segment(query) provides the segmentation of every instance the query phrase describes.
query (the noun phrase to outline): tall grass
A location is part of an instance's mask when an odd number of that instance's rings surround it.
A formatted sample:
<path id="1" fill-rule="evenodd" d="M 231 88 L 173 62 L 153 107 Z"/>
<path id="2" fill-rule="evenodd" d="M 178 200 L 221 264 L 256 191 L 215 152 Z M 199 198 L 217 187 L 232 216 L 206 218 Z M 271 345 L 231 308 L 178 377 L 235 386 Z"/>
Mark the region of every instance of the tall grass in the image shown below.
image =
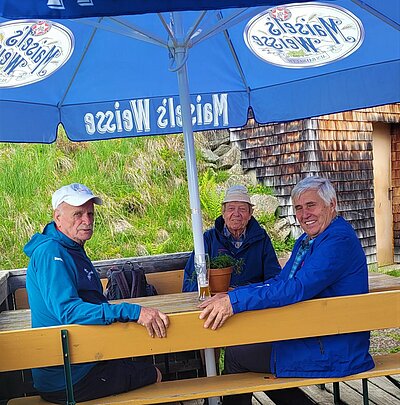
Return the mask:
<path id="1" fill-rule="evenodd" d="M 85 246 L 89 257 L 94 260 L 152 254 L 169 253 L 192 250 L 193 245 L 183 140 L 182 135 L 170 135 L 166 137 L 146 137 L 82 143 L 71 143 L 61 131 L 55 144 L 49 145 L 14 144 L 0 144 L 0 269 L 5 269 L 25 267 L 29 261 L 21 249 L 35 232 L 41 232 L 44 226 L 52 220 L 51 195 L 59 187 L 74 182 L 84 183 L 103 198 L 104 205 L 96 208 L 96 230 L 92 238 Z M 228 177 L 227 173 L 204 168 L 200 157 L 199 164 L 199 184 L 205 228 L 211 226 L 215 218 L 220 212 L 223 183 Z"/>
<path id="2" fill-rule="evenodd" d="M 182 136 L 127 139 L 86 143 L 70 143 L 62 133 L 54 145 L 0 144 L 0 269 L 24 267 L 29 262 L 22 249 L 34 232 L 41 232 L 44 226 L 52 220 L 51 195 L 60 186 L 74 182 L 84 183 L 103 198 L 105 205 L 96 209 L 96 230 L 92 239 L 85 245 L 92 260 L 186 250 L 192 249 L 191 231 Z"/>

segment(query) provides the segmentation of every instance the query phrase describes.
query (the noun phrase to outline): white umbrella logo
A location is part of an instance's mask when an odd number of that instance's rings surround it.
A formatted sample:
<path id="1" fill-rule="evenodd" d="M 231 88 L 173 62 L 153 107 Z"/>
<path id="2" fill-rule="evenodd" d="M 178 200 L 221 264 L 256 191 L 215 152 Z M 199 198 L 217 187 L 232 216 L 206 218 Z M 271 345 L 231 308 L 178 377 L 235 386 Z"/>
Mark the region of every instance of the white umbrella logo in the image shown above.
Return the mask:
<path id="1" fill-rule="evenodd" d="M 362 24 L 352 13 L 340 7 L 317 3 L 309 3 L 307 4 L 299 4 L 277 7 L 268 10 L 258 15 L 248 22 L 244 32 L 244 37 L 246 44 L 255 55 L 266 62 L 286 68 L 302 68 L 319 66 L 339 60 L 348 56 L 359 48 L 363 41 L 364 31 Z"/>
<path id="2" fill-rule="evenodd" d="M 52 22 L 40 20 L 19 20 L 0 24 L 0 87 L 5 88 L 17 87 L 26 85 L 40 81 L 47 77 L 63 66 L 70 57 L 74 47 L 74 38 L 72 32 L 67 28 L 59 24 Z"/>

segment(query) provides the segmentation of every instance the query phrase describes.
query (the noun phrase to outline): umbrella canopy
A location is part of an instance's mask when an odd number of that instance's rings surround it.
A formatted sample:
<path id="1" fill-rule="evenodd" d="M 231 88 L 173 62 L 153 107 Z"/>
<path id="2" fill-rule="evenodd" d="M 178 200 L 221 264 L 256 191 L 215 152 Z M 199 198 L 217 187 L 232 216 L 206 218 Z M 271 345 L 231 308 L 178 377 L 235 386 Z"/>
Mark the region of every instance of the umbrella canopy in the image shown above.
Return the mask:
<path id="1" fill-rule="evenodd" d="M 390 103 L 399 101 L 400 75 L 400 40 L 398 19 L 399 3 L 395 0 L 388 1 L 383 5 L 377 0 L 368 1 L 375 9 L 363 8 L 351 0 L 336 0 L 325 4 L 293 5 L 286 8 L 290 17 L 260 8 L 214 10 L 206 12 L 184 12 L 169 14 L 124 15 L 111 18 L 82 18 L 74 20 L 28 20 L 17 22 L 0 18 L 0 141 L 49 143 L 55 141 L 57 125 L 62 122 L 70 139 L 77 141 L 141 135 L 176 133 L 181 131 L 183 123 L 176 70 L 187 67 L 191 108 L 190 121 L 195 131 L 243 126 L 246 122 L 249 106 L 253 109 L 256 120 L 260 123 L 287 121 L 341 111 Z M 0 8 L 4 15 L 24 17 L 78 17 L 77 13 L 97 15 L 116 14 L 113 4 L 127 12 L 145 12 L 133 1 L 106 2 L 100 9 L 85 3 L 98 3 L 90 1 L 69 2 L 69 9 L 62 9 L 63 0 L 36 3 L 37 11 L 30 3 L 27 10 L 23 9 L 25 2 L 0 1 Z M 183 7 L 184 1 L 174 3 L 175 7 Z M 250 20 L 259 13 L 263 13 L 259 19 Z M 131 2 L 133 10 L 125 10 Z M 343 7 L 347 13 L 333 6 Z M 186 2 L 189 9 L 193 2 Z"/>
<path id="2" fill-rule="evenodd" d="M 399 0 L 327 0 L 323 3 L 310 3 L 274 0 L 196 0 L 155 1 L 55 0 L 28 2 L 0 0 L 0 142 L 34 142 L 51 143 L 56 139 L 57 125 L 62 123 L 70 140 L 79 141 L 184 132 L 195 253 L 204 255 L 202 226 L 193 138 L 193 131 L 238 127 L 246 123 L 250 107 L 259 123 L 288 121 L 341 111 L 396 102 L 400 101 L 400 65 Z"/>
<path id="3" fill-rule="evenodd" d="M 12 0 L 2 0 L 0 3 L 0 16 L 13 19 L 18 18 L 77 18 L 97 16 L 112 16 L 152 13 L 195 10 L 213 10 L 254 6 L 265 5 L 271 6 L 289 2 L 291 1 L 273 0 L 174 0 L 160 2 L 159 0 L 148 0 L 144 2 L 140 2 L 133 0 L 120 0 L 111 2 L 106 0 L 78 0 L 66 2 L 65 0 L 48 0 L 47 3 L 41 2 L 18 4 Z M 300 0 L 296 2 L 301 2 L 306 0 Z"/>

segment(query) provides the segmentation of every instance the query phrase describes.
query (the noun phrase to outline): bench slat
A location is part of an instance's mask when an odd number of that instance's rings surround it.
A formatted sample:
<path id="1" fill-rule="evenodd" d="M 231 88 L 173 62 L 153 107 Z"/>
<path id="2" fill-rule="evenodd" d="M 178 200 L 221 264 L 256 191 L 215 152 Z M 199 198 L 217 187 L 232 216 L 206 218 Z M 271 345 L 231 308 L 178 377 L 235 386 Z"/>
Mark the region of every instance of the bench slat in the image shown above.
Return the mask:
<path id="1" fill-rule="evenodd" d="M 150 273 L 146 274 L 146 278 L 148 283 L 153 284 L 159 294 L 169 294 L 178 293 L 182 291 L 183 280 L 184 274 L 184 270 L 173 270 L 173 271 L 154 273 Z"/>
<path id="2" fill-rule="evenodd" d="M 248 373 L 171 381 L 151 385 L 126 393 L 85 402 L 79 404 L 86 405 L 146 404 L 153 404 L 204 398 L 250 392 L 265 391 L 322 384 L 344 381 L 356 380 L 400 373 L 400 353 L 373 357 L 377 366 L 369 371 L 341 378 L 272 378 L 268 375 L 260 373 Z M 8 405 L 45 405 L 49 403 L 42 400 L 38 396 L 13 399 L 9 401 Z"/>
<path id="3" fill-rule="evenodd" d="M 153 285 L 156 289 L 159 295 L 178 293 L 182 291 L 183 280 L 184 274 L 184 270 L 171 270 L 171 271 L 152 273 L 147 273 L 146 276 L 147 282 Z M 20 288 L 15 291 L 15 304 L 17 309 L 28 309 L 29 305 L 26 288 Z M 102 278 L 101 281 L 104 291 L 107 283 L 107 278 Z"/>
<path id="4" fill-rule="evenodd" d="M 171 294 L 176 293 L 180 293 L 182 290 L 184 270 L 173 270 L 165 272 L 149 273 L 145 275 L 148 283 L 153 285 L 156 289 L 159 295 Z M 101 280 L 104 291 L 107 283 L 107 278 L 102 278 Z"/>
<path id="5" fill-rule="evenodd" d="M 223 328 L 214 331 L 203 328 L 203 321 L 198 319 L 199 311 L 170 314 L 170 325 L 167 339 L 150 338 L 145 329 L 133 322 L 112 324 L 107 326 L 89 325 L 75 325 L 0 332 L 0 345 L 2 352 L 0 359 L 0 371 L 5 371 L 63 364 L 60 346 L 60 329 L 68 329 L 70 338 L 71 362 L 76 363 L 126 357 L 229 346 L 243 344 L 317 336 L 396 327 L 400 326 L 400 290 L 394 291 L 311 300 L 279 308 L 240 313 L 229 319 Z M 272 324 L 280 327 L 270 328 Z"/>

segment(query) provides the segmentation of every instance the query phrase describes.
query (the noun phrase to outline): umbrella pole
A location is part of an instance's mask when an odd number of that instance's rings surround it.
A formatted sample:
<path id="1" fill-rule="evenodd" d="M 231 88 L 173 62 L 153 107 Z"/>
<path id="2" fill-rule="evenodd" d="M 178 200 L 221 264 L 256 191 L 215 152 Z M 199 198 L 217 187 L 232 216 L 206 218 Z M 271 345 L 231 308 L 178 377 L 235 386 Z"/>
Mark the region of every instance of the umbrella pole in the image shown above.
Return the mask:
<path id="1" fill-rule="evenodd" d="M 187 172 L 188 183 L 194 243 L 194 248 L 195 254 L 205 254 L 203 235 L 203 228 L 201 211 L 199 194 L 198 179 L 195 150 L 194 145 L 193 130 L 191 122 L 190 103 L 186 62 L 177 71 L 179 90 L 179 95 L 181 107 L 182 119 L 183 124 L 182 128 L 184 136 L 185 156 Z M 176 63 L 179 64 L 184 57 L 183 52 L 179 52 L 179 49 L 176 49 Z"/>
<path id="2" fill-rule="evenodd" d="M 181 45 L 184 37 L 182 26 L 181 16 L 178 11 L 177 13 L 173 13 L 175 32 L 178 41 L 178 45 L 175 49 L 175 61 L 179 68 L 177 71 L 178 83 L 182 117 L 185 151 L 185 155 L 190 202 L 195 254 L 205 254 L 204 243 L 202 218 L 199 194 L 198 179 L 193 133 L 191 112 L 190 111 L 190 101 L 187 68 L 185 57 L 188 50 L 185 45 Z M 216 376 L 216 364 L 215 360 L 214 349 L 205 349 L 205 354 L 206 372 L 207 376 Z M 219 402 L 218 398 L 209 398 L 209 405 L 217 405 Z"/>

